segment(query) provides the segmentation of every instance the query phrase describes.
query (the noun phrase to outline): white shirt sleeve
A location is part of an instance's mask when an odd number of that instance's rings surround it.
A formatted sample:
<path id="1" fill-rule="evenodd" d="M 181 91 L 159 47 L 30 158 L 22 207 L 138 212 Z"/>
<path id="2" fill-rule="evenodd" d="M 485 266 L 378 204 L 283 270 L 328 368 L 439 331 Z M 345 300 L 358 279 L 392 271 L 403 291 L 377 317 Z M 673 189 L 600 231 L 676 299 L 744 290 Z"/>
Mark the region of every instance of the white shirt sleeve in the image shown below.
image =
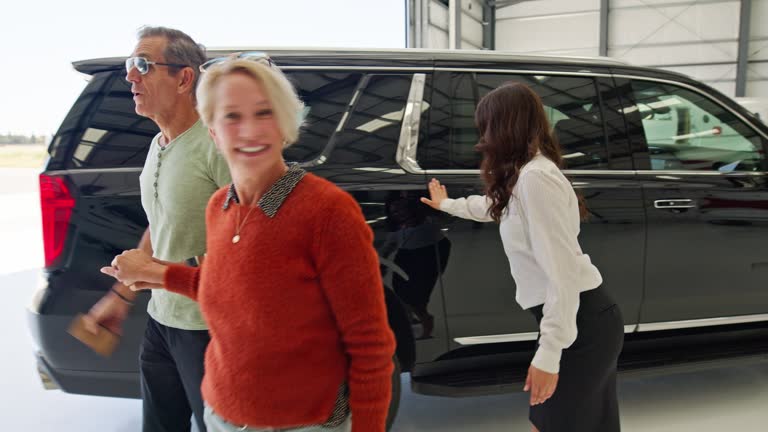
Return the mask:
<path id="1" fill-rule="evenodd" d="M 489 209 L 492 202 L 486 196 L 472 195 L 465 198 L 452 199 L 448 198 L 443 200 L 440 205 L 440 209 L 447 213 L 464 219 L 468 219 L 480 222 L 492 222 L 493 220 L 489 214 Z"/>
<path id="2" fill-rule="evenodd" d="M 572 212 L 568 209 L 571 196 L 570 185 L 564 184 L 558 177 L 541 170 L 531 170 L 520 177 L 515 189 L 521 205 L 521 214 L 529 234 L 534 257 L 543 270 L 547 277 L 543 318 L 540 324 L 540 335 L 539 346 L 532 362 L 535 367 L 550 373 L 558 373 L 562 350 L 573 344 L 577 336 L 576 318 L 579 306 L 579 292 L 571 285 L 577 275 L 578 269 L 577 258 L 572 246 L 578 233 L 573 230 Z"/>

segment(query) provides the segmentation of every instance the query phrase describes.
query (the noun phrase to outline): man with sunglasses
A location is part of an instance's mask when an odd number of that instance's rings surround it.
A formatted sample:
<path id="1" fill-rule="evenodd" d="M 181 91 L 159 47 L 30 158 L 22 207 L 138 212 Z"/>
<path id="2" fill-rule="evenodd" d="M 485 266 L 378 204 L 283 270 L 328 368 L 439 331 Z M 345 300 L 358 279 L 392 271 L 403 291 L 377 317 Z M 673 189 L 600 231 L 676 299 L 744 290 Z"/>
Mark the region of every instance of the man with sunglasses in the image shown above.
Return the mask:
<path id="1" fill-rule="evenodd" d="M 196 110 L 195 92 L 201 65 L 207 60 L 203 48 L 184 32 L 163 27 L 143 27 L 138 34 L 138 42 L 130 58 L 126 60 L 126 79 L 130 84 L 137 114 L 152 119 L 161 131 L 152 141 L 140 179 L 141 199 L 149 224 L 138 246 L 156 259 L 167 262 L 186 262 L 191 265 L 199 263 L 205 252 L 205 209 L 209 198 L 215 191 L 231 182 L 228 166 L 217 150 Z M 154 290 L 148 308 L 149 317 L 140 352 L 140 363 L 144 432 L 189 432 L 193 413 L 199 430 L 204 432 L 203 405 L 200 389 L 203 373 L 204 354 L 209 340 L 208 330 L 197 304 L 189 298 L 163 290 Z M 94 331 L 100 324 L 119 333 L 136 295 L 129 287 L 117 283 L 89 312 L 85 320 Z"/>

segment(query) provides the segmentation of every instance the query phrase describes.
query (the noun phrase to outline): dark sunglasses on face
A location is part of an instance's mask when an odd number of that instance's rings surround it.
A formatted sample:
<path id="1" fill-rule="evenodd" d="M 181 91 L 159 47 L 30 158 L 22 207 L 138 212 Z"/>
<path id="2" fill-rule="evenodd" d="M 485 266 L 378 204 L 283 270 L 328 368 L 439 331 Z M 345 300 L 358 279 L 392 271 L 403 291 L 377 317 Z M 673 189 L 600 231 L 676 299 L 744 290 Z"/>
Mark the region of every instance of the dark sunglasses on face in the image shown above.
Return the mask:
<path id="1" fill-rule="evenodd" d="M 233 53 L 227 56 L 212 59 L 202 64 L 199 68 L 200 72 L 204 72 L 212 66 L 236 59 L 244 59 L 262 63 L 271 67 L 275 66 L 275 64 L 267 54 L 263 52 L 254 51 L 250 52 L 243 52 Z"/>
<path id="2" fill-rule="evenodd" d="M 151 61 L 143 57 L 130 57 L 125 60 L 126 73 L 130 73 L 131 69 L 135 67 L 141 75 L 146 75 L 149 71 L 150 65 L 155 65 L 177 67 L 189 67 L 188 65 L 172 63 L 163 63 Z"/>

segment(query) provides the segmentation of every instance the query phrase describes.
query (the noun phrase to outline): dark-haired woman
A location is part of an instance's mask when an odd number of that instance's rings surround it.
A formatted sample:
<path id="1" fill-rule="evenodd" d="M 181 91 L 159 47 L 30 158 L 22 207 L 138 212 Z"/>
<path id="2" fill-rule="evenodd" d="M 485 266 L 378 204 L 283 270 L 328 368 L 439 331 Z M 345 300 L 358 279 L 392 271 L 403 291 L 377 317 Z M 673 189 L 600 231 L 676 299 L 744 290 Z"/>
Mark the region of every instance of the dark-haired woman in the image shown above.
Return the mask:
<path id="1" fill-rule="evenodd" d="M 434 179 L 429 184 L 431 199 L 421 198 L 424 203 L 455 216 L 478 221 L 499 223 L 501 237 L 517 287 L 516 300 L 523 308 L 531 311 L 539 324 L 539 344 L 528 371 L 524 391 L 530 391 L 530 419 L 536 432 L 613 432 L 621 430 L 616 390 L 616 365 L 623 343 L 623 322 L 618 307 L 602 286 L 601 274 L 582 251 L 577 239 L 581 222 L 579 201 L 570 183 L 561 172 L 562 155 L 550 129 L 540 98 L 524 84 L 508 83 L 488 93 L 478 104 L 474 119 L 481 139 L 476 148 L 484 154 L 481 169 L 487 195 L 449 200 L 444 186 Z"/>

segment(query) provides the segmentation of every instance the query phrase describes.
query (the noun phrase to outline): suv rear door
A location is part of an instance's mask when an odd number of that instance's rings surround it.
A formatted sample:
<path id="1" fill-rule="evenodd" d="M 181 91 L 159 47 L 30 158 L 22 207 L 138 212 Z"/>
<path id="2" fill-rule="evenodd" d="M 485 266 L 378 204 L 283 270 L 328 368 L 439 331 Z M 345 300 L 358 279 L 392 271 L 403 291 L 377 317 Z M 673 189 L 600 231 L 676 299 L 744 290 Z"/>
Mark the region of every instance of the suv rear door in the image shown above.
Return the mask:
<path id="1" fill-rule="evenodd" d="M 479 99 L 491 90 L 508 81 L 524 82 L 541 96 L 552 124 L 563 146 L 568 168 L 566 172 L 578 193 L 585 198 L 590 211 L 589 221 L 582 225 L 581 244 L 603 274 L 606 286 L 620 304 L 629 330 L 636 321 L 641 303 L 644 244 L 644 217 L 640 187 L 635 178 L 620 105 L 609 75 L 562 72 L 541 72 L 547 68 L 530 66 L 535 72 L 446 68 L 436 68 L 429 98 L 429 131 L 418 144 L 418 162 L 430 177 L 435 177 L 445 184 L 451 198 L 484 193 L 479 178 L 480 155 L 474 150 L 478 135 L 474 125 L 474 111 Z M 452 349 L 474 345 L 532 340 L 536 339 L 536 323 L 530 314 L 521 310 L 515 300 L 515 287 L 501 243 L 497 224 L 479 223 L 439 214 L 434 216 L 452 244 L 452 253 L 443 274 L 444 299 Z"/>

